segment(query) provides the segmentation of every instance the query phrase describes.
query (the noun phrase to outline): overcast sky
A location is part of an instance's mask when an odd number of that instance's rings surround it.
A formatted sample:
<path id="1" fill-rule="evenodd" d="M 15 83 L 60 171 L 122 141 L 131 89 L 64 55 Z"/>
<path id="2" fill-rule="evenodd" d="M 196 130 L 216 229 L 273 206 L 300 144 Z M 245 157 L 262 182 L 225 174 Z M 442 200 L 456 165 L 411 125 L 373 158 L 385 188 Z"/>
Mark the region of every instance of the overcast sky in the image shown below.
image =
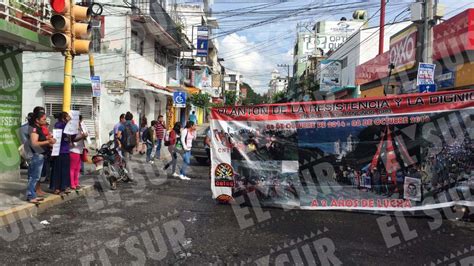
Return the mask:
<path id="1" fill-rule="evenodd" d="M 217 35 L 224 35 L 218 38 L 219 57 L 224 58 L 224 64 L 226 68 L 239 71 L 244 77 L 244 81 L 249 83 L 259 94 L 267 91 L 272 69 L 278 69 L 282 76 L 287 76 L 286 68 L 278 68 L 277 64 L 286 64 L 293 65 L 293 49 L 296 37 L 295 31 L 297 23 L 306 23 L 313 26 L 316 21 L 329 20 L 338 20 L 344 16 L 351 20 L 353 11 L 360 9 L 369 10 L 370 26 L 378 26 L 379 20 L 378 11 L 380 7 L 380 0 L 284 0 L 215 0 L 211 7 L 220 25 Z M 403 0 L 391 0 L 387 5 L 387 12 L 386 21 L 401 20 L 410 16 L 409 12 L 404 10 L 415 1 Z M 440 3 L 446 6 L 446 17 L 450 17 L 468 8 L 474 8 L 474 0 L 440 0 Z M 263 21 L 268 21 L 263 25 L 244 30 L 241 28 Z M 288 13 L 296 8 L 310 8 L 309 12 L 295 11 L 291 17 Z M 357 1 L 362 8 L 357 8 L 353 3 Z"/>

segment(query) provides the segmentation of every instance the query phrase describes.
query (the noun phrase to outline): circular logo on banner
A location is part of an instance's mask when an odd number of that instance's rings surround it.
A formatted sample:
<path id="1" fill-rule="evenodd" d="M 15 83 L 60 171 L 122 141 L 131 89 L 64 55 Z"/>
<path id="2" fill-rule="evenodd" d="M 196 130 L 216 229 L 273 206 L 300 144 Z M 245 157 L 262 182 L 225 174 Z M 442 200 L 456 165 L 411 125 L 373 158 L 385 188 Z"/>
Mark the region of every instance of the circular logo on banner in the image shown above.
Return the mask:
<path id="1" fill-rule="evenodd" d="M 220 195 L 215 199 L 220 203 L 228 203 L 233 200 L 232 196 L 224 194 L 222 194 Z"/>
<path id="2" fill-rule="evenodd" d="M 221 163 L 216 167 L 215 172 L 215 186 L 218 187 L 234 187 L 234 181 L 233 179 L 234 175 L 234 171 L 231 165 L 226 163 Z"/>

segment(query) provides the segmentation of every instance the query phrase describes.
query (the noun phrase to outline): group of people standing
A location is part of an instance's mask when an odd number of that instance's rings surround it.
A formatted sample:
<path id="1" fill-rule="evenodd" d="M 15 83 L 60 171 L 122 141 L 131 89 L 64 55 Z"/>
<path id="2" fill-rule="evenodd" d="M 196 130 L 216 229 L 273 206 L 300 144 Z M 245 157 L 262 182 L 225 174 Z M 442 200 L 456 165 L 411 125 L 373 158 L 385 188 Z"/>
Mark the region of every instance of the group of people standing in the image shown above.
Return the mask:
<path id="1" fill-rule="evenodd" d="M 117 146 L 122 152 L 127 165 L 130 155 L 136 152 L 143 155 L 146 154 L 146 162 L 152 164 L 157 160 L 161 160 L 161 150 L 163 146 L 166 146 L 171 156 L 171 161 L 165 163 L 163 170 L 167 170 L 171 167 L 171 175 L 179 178 L 183 180 L 191 180 L 186 175 L 188 167 L 190 163 L 192 143 L 196 136 L 196 125 L 194 121 L 188 121 L 183 129 L 181 122 L 176 122 L 171 130 L 168 131 L 162 115 L 158 115 L 158 120 L 152 120 L 149 125 L 145 116 L 141 120 L 139 128 L 133 120 L 133 116 L 129 111 L 125 114 L 121 114 L 119 122 L 115 125 L 114 130 Z M 180 169 L 179 174 L 176 172 L 177 168 L 178 153 L 183 157 L 183 163 Z M 127 143 L 131 133 L 136 142 L 131 145 L 127 145 Z"/>
<path id="2" fill-rule="evenodd" d="M 46 193 L 41 189 L 39 181 L 42 176 L 51 181 L 49 187 L 54 194 L 61 195 L 68 193 L 81 188 L 79 178 L 83 161 L 87 160 L 86 155 L 86 149 L 84 141 L 89 134 L 82 127 L 82 117 L 80 117 L 79 127 L 76 134 L 72 135 L 66 134 L 64 130 L 67 124 L 71 119 L 70 115 L 66 112 L 59 113 L 54 116 L 57 120 L 53 128 L 62 130 L 61 139 L 55 139 L 49 129 L 48 119 L 44 108 L 39 106 L 34 108 L 33 112 L 29 113 L 27 118 L 27 122 L 21 126 L 22 155 L 28 163 L 28 182 L 26 196 L 27 201 L 34 203 L 38 203 L 45 199 Z M 60 143 L 58 154 L 52 154 L 53 144 Z"/>

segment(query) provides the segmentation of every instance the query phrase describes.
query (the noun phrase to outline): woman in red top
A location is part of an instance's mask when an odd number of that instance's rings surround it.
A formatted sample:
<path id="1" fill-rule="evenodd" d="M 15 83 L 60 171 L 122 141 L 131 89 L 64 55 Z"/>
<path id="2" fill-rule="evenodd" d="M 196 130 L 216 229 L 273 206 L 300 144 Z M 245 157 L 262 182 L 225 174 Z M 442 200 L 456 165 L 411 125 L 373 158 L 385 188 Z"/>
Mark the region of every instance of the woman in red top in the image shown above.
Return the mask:
<path id="1" fill-rule="evenodd" d="M 169 141 L 168 150 L 171 154 L 172 160 L 165 165 L 163 169 L 164 170 L 166 171 L 169 167 L 171 164 L 172 168 L 172 175 L 175 177 L 179 177 L 179 174 L 176 173 L 177 156 L 176 145 L 177 142 L 180 138 L 181 127 L 181 123 L 177 122 L 176 122 L 172 130 L 170 131 L 169 136 Z"/>

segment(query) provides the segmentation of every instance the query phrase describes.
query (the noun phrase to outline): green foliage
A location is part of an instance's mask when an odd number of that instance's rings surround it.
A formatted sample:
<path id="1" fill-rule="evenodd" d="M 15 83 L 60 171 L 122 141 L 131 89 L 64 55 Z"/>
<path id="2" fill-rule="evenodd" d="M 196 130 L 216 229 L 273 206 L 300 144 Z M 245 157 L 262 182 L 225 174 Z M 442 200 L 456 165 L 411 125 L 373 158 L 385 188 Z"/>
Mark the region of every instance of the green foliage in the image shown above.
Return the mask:
<path id="1" fill-rule="evenodd" d="M 280 91 L 282 92 L 279 92 L 273 95 L 272 98 L 272 102 L 275 103 L 281 100 L 286 98 L 286 92 L 284 91 Z"/>
<path id="2" fill-rule="evenodd" d="M 195 106 L 199 107 L 204 108 L 208 107 L 210 104 L 210 100 L 211 98 L 209 94 L 205 93 L 201 94 L 191 94 L 193 95 L 189 98 L 189 102 Z"/>
<path id="3" fill-rule="evenodd" d="M 224 104 L 222 103 L 211 103 L 209 107 L 212 108 L 217 108 L 224 107 Z"/>
<path id="4" fill-rule="evenodd" d="M 253 105 L 266 103 L 266 97 L 263 96 L 255 92 L 247 83 L 243 83 L 241 87 L 242 88 L 243 87 L 247 88 L 247 96 L 242 102 L 243 105 Z"/>
<path id="5" fill-rule="evenodd" d="M 231 106 L 235 105 L 237 101 L 236 92 L 234 91 L 225 91 L 225 105 L 227 106 Z"/>

